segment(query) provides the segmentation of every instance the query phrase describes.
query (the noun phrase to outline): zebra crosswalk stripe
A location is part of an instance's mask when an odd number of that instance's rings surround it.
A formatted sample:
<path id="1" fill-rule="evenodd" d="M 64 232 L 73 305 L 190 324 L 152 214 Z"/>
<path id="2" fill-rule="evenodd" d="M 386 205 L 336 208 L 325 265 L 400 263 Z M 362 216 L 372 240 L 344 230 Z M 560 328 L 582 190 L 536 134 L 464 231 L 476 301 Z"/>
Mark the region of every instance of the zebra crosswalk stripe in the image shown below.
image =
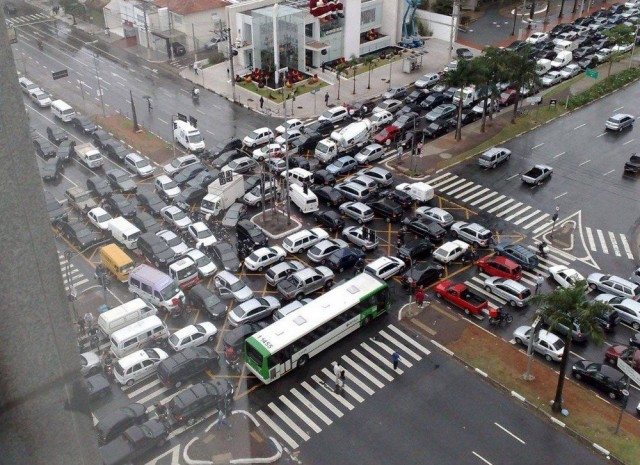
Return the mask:
<path id="1" fill-rule="evenodd" d="M 297 449 L 299 446 L 297 442 L 296 442 L 285 432 L 274 422 L 261 410 L 257 412 L 258 416 L 289 445 L 293 449 Z"/>
<path id="2" fill-rule="evenodd" d="M 492 213 L 496 211 L 500 210 L 508 205 L 513 202 L 514 202 L 514 199 L 508 198 L 508 199 L 501 203 L 495 206 L 488 210 L 488 213 Z"/>
<path id="3" fill-rule="evenodd" d="M 591 251 L 596 251 L 596 247 L 594 238 L 591 227 L 585 227 L 585 231 L 587 236 L 587 240 L 589 244 L 589 247 Z"/>
<path id="4" fill-rule="evenodd" d="M 457 194 L 454 198 L 458 199 L 479 189 L 483 186 L 477 184 L 471 187 L 471 188 Z"/>
<path id="5" fill-rule="evenodd" d="M 301 437 L 305 441 L 309 441 L 310 437 L 307 433 L 297 426 L 296 423 L 291 420 L 276 404 L 272 402 L 267 405 L 279 418 Z"/>
<path id="6" fill-rule="evenodd" d="M 439 176 L 428 180 L 428 182 L 432 187 L 436 187 L 436 181 L 438 181 L 441 179 L 451 176 L 458 177 L 448 172 Z"/>
<path id="7" fill-rule="evenodd" d="M 391 342 L 397 347 L 398 347 L 402 350 L 404 354 L 408 354 L 417 361 L 422 360 L 422 357 L 394 338 L 383 330 L 381 330 L 380 333 L 385 339 Z"/>
<path id="8" fill-rule="evenodd" d="M 483 210 L 496 203 L 500 201 L 506 197 L 505 195 L 499 195 L 499 196 L 482 205 L 478 206 L 479 210 Z M 470 205 L 477 205 L 475 204 L 480 202 L 475 202 Z"/>
<path id="9" fill-rule="evenodd" d="M 473 199 L 482 195 L 488 191 L 489 191 L 489 188 L 484 188 L 479 191 L 467 197 L 460 199 L 464 202 L 468 202 Z M 455 197 L 458 198 L 458 197 L 459 196 Z"/>
<path id="10" fill-rule="evenodd" d="M 336 394 L 327 382 L 323 381 L 320 377 L 314 374 L 310 378 L 320 385 L 325 385 L 327 388 L 327 392 L 336 400 L 349 410 L 353 410 L 354 406 L 340 395 Z M 328 374 L 329 380 L 332 380 L 333 374 L 327 370 L 326 371 L 330 373 Z"/>
<path id="11" fill-rule="evenodd" d="M 342 355 L 341 359 L 354 370 L 358 371 L 364 377 L 378 388 L 383 388 L 385 385 L 373 376 L 366 371 L 365 369 L 355 362 L 349 357 L 346 355 Z"/>
<path id="12" fill-rule="evenodd" d="M 517 211 L 518 212 L 513 213 L 507 217 L 504 217 L 505 221 L 510 221 L 515 218 L 521 215 L 527 211 L 531 209 L 531 206 L 526 206 L 522 209 Z M 532 213 L 522 219 L 518 220 L 519 221 L 524 221 L 534 215 L 536 213 Z M 517 221 L 516 224 L 518 224 Z"/>
<path id="13" fill-rule="evenodd" d="M 471 206 L 474 206 L 495 196 L 496 195 L 498 195 L 498 192 L 494 191 L 491 191 L 486 195 L 482 197 L 481 197 L 473 202 L 470 203 Z M 483 207 L 478 207 L 481 209 L 483 209 Z"/>
<path id="14" fill-rule="evenodd" d="M 279 398 L 281 402 L 282 402 L 293 412 L 309 426 L 313 429 L 315 433 L 319 433 L 323 430 L 294 404 L 287 398 L 282 395 Z"/>
<path id="15" fill-rule="evenodd" d="M 383 377 L 388 381 L 393 381 L 393 377 L 391 376 L 367 358 L 361 353 L 356 349 L 352 349 L 352 353 L 364 363 L 370 367 L 373 370 Z"/>
<path id="16" fill-rule="evenodd" d="M 308 392 L 324 405 L 324 406 L 338 417 L 342 417 L 343 413 L 331 404 L 325 397 L 321 395 L 305 381 L 300 384 L 308 391 Z"/>
<path id="17" fill-rule="evenodd" d="M 458 179 L 458 175 L 450 175 L 452 176 L 446 179 L 442 180 L 441 180 L 436 183 L 430 183 L 431 187 L 437 188 L 441 190 L 441 186 L 445 185 L 452 182 L 457 179 Z"/>
<path id="18" fill-rule="evenodd" d="M 522 206 L 523 204 L 522 202 L 518 202 L 514 205 L 512 205 L 506 209 L 496 214 L 497 217 L 501 217 L 504 215 L 505 215 L 511 211 L 516 209 Z"/>
<path id="19" fill-rule="evenodd" d="M 612 232 L 608 232 L 609 237 L 613 251 L 616 256 L 620 257 L 621 255 L 616 239 L 615 234 Z"/>
<path id="20" fill-rule="evenodd" d="M 531 222 L 523 226 L 523 229 L 528 229 L 540 222 L 548 218 L 550 214 L 546 213 L 538 217 Z M 546 223 L 532 232 L 535 234 L 538 232 L 551 226 L 553 222 L 549 221 L 551 222 Z"/>
<path id="21" fill-rule="evenodd" d="M 290 392 L 307 408 L 323 421 L 324 421 L 326 425 L 330 425 L 334 422 L 317 408 L 295 388 L 292 388 Z"/>
<path id="22" fill-rule="evenodd" d="M 602 248 L 602 252 L 606 254 L 609 254 L 608 249 L 604 235 L 602 230 L 598 229 L 597 228 L 596 232 Z"/>
<path id="23" fill-rule="evenodd" d="M 464 183 L 466 181 L 465 179 L 462 179 L 448 186 L 441 190 L 449 195 L 452 195 L 469 186 L 473 184 L 473 182 L 469 182 Z M 454 186 L 459 186 L 455 188 L 449 191 L 452 187 L 456 187 Z M 463 183 L 465 184 L 459 185 L 462 183 Z"/>
<path id="24" fill-rule="evenodd" d="M 426 355 L 430 355 L 432 352 L 412 339 L 398 328 L 390 323 L 387 327 L 394 332 L 400 337 L 401 337 L 408 343 L 412 345 Z"/>
<path id="25" fill-rule="evenodd" d="M 376 341 L 377 345 L 381 348 L 391 356 L 394 353 L 394 349 L 392 348 L 388 345 L 383 342 L 380 341 Z M 414 365 L 406 358 L 408 357 L 402 357 L 400 361 L 400 363 L 408 368 L 412 367 Z"/>
<path id="26" fill-rule="evenodd" d="M 634 259 L 634 257 L 629 244 L 624 234 L 620 234 L 620 239 L 624 250 L 628 258 L 632 260 Z"/>

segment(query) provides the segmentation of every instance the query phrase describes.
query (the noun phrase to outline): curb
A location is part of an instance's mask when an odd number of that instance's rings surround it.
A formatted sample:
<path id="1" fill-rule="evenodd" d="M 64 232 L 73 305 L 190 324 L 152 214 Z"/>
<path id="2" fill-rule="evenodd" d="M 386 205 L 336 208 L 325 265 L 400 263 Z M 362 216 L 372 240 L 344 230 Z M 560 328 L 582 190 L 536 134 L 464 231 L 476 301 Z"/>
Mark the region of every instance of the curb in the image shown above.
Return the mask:
<path id="1" fill-rule="evenodd" d="M 273 234 L 268 231 L 255 222 L 254 219 L 262 215 L 262 212 L 260 212 L 248 219 L 255 225 L 269 238 L 275 240 L 280 239 L 296 232 L 302 229 L 302 224 L 294 218 L 292 216 L 291 220 L 296 223 L 296 226 L 280 234 Z M 281 214 L 285 214 L 285 212 L 280 210 L 276 209 L 277 212 Z M 271 209 L 264 211 L 267 212 L 271 211 Z"/>

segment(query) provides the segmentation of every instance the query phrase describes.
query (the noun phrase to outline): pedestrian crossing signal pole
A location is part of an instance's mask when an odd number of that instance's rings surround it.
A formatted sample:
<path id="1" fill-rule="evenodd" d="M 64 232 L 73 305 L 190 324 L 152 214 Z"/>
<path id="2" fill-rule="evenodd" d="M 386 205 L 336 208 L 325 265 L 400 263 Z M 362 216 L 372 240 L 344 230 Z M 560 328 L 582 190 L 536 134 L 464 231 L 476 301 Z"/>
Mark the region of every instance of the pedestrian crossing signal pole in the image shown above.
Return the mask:
<path id="1" fill-rule="evenodd" d="M 553 239 L 553 235 L 555 230 L 556 222 L 558 218 L 559 212 L 559 206 L 556 206 L 556 210 L 553 216 L 552 217 L 553 222 L 552 227 L 551 233 L 550 234 L 550 238 Z"/>

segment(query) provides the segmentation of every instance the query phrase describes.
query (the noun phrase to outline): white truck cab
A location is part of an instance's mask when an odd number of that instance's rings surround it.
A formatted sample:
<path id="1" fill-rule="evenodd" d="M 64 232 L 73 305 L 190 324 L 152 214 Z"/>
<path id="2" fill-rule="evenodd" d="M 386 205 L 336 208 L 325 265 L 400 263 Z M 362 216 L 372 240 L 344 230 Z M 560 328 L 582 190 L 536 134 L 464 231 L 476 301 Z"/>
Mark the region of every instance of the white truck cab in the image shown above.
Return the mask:
<path id="1" fill-rule="evenodd" d="M 174 133 L 174 137 L 176 141 L 190 152 L 196 152 L 194 153 L 202 152 L 205 148 L 205 142 L 199 130 L 186 121 L 178 120 L 173 121 Z"/>
<path id="2" fill-rule="evenodd" d="M 219 217 L 235 202 L 244 196 L 245 192 L 245 188 L 243 176 L 229 171 L 225 171 L 220 174 L 219 178 L 214 180 L 208 187 L 208 192 L 201 202 L 200 209 L 208 220 L 211 217 Z"/>

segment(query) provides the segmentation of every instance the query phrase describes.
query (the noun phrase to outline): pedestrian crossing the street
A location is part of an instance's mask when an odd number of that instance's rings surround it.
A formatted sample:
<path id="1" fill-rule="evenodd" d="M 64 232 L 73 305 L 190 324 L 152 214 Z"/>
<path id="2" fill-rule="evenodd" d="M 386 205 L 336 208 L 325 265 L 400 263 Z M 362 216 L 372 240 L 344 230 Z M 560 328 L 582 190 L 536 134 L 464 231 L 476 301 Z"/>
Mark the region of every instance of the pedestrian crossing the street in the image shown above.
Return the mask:
<path id="1" fill-rule="evenodd" d="M 75 289 L 76 295 L 78 295 L 83 291 L 80 287 L 86 285 L 89 281 L 73 264 L 66 259 L 64 253 L 58 252 L 58 256 L 63 279 L 65 291 L 69 292 L 71 288 Z"/>
<path id="2" fill-rule="evenodd" d="M 8 27 L 13 27 L 28 24 L 55 20 L 51 16 L 45 13 L 34 13 L 36 14 L 24 15 L 18 16 L 4 19 Z"/>
<path id="3" fill-rule="evenodd" d="M 455 201 L 469 204 L 472 208 L 490 213 L 535 235 L 550 231 L 553 224 L 552 216 L 548 213 L 482 186 L 452 173 L 446 172 L 426 181 L 439 193 Z M 624 234 L 585 227 L 586 245 L 591 252 L 599 251 L 605 254 L 634 259 L 628 240 Z"/>

